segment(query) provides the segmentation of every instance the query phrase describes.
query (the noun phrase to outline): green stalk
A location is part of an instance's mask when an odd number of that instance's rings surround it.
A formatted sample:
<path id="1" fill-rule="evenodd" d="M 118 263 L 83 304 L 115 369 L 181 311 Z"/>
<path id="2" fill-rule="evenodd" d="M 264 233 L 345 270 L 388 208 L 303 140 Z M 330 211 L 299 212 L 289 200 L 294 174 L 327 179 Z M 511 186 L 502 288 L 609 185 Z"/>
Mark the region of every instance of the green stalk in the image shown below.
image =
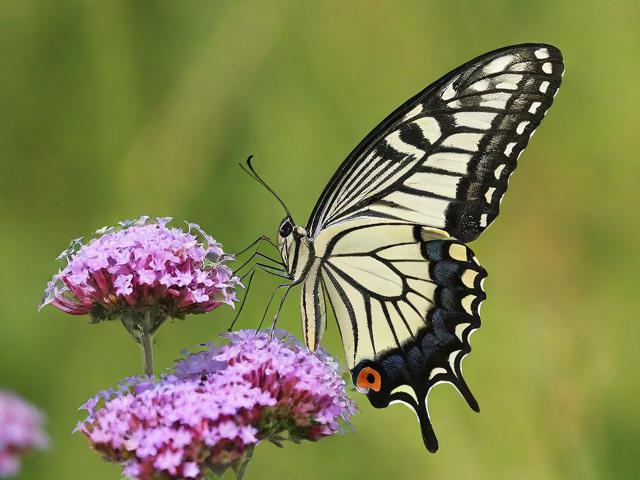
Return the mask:
<path id="1" fill-rule="evenodd" d="M 131 336 L 140 346 L 142 351 L 143 369 L 145 375 L 150 376 L 154 376 L 154 338 L 155 334 L 162 324 L 166 321 L 168 317 L 165 312 L 159 309 L 154 309 L 150 308 L 143 311 L 137 311 L 125 312 L 121 319 L 123 324 Z"/>
<path id="2" fill-rule="evenodd" d="M 143 368 L 146 376 L 154 376 L 154 363 L 153 340 L 153 334 L 149 330 L 145 324 L 141 330 L 140 340 L 140 344 L 142 348 L 143 362 Z"/>
<path id="3" fill-rule="evenodd" d="M 254 451 L 254 447 L 250 447 L 245 454 L 245 457 L 237 470 L 235 470 L 237 480 L 243 480 Z"/>

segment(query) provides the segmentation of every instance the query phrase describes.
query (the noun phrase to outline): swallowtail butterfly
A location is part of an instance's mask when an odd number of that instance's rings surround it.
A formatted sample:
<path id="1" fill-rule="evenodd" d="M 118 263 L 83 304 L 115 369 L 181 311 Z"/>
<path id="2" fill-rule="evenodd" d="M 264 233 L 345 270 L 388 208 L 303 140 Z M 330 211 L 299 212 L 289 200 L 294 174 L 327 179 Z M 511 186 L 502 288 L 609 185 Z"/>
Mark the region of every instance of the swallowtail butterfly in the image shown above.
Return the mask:
<path id="1" fill-rule="evenodd" d="M 287 293 L 292 285 L 301 284 L 301 304 L 305 343 L 311 351 L 319 346 L 327 322 L 327 303 L 332 307 L 344 345 L 346 361 L 356 387 L 366 393 L 373 407 L 383 408 L 394 403 L 404 403 L 416 412 L 426 448 L 433 453 L 439 447 L 428 413 L 427 396 L 435 384 L 451 382 L 474 411 L 480 408 L 462 376 L 461 362 L 470 351 L 469 335 L 480 327 L 480 306 L 486 296 L 482 286 L 487 273 L 466 244 L 476 239 L 497 217 L 500 204 L 520 155 L 551 105 L 562 79 L 563 59 L 559 49 L 546 44 L 524 44 L 499 49 L 477 57 L 434 82 L 395 110 L 354 149 L 327 184 L 305 227 L 295 224 L 289 212 L 279 225 L 278 244 L 288 280 Z"/>

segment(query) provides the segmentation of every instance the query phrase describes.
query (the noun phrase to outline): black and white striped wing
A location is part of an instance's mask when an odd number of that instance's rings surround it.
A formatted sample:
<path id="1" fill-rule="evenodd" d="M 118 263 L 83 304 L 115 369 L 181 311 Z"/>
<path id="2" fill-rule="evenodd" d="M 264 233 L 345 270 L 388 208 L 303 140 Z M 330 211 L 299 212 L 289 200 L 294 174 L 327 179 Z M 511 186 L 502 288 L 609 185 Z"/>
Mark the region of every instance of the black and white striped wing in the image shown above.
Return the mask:
<path id="1" fill-rule="evenodd" d="M 346 360 L 356 386 L 365 389 L 372 405 L 381 409 L 392 403 L 401 402 L 411 407 L 418 415 L 425 445 L 431 451 L 437 450 L 437 442 L 428 414 L 427 397 L 432 387 L 441 382 L 452 383 L 475 411 L 478 405 L 465 382 L 461 370 L 462 359 L 470 351 L 469 336 L 480 324 L 480 304 L 486 297 L 481 285 L 487 273 L 478 263 L 472 251 L 461 242 L 418 225 L 386 222 L 373 223 L 367 218 L 336 224 L 321 232 L 315 243 L 317 252 L 322 255 L 323 260 L 314 264 L 313 275 L 308 276 L 303 286 L 303 312 L 306 340 L 323 328 L 325 315 L 317 293 L 315 301 L 312 293 L 325 289 L 339 326 L 345 351 Z M 319 320 L 308 323 L 313 317 Z"/>
<path id="2" fill-rule="evenodd" d="M 542 44 L 526 44 L 504 48 L 485 54 L 454 70 L 419 93 L 396 110 L 365 138 L 343 163 L 325 189 L 310 218 L 307 230 L 313 239 L 325 228 L 351 218 L 365 217 L 413 223 L 443 230 L 459 240 L 467 242 L 477 238 L 498 214 L 499 205 L 519 157 L 550 106 L 560 85 L 564 66 L 560 51 L 553 46 Z"/>

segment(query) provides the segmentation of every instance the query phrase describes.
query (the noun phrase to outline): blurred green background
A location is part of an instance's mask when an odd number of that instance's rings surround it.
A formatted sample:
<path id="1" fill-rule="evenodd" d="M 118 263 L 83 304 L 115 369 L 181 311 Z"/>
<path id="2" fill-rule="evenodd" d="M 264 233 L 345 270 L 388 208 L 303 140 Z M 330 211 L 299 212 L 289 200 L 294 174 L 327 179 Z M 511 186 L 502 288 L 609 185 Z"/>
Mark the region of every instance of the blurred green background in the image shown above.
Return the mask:
<path id="1" fill-rule="evenodd" d="M 354 393 L 362 411 L 354 420 L 356 433 L 283 449 L 259 447 L 248 479 L 403 478 L 446 479 L 472 478 L 545 479 L 639 478 L 640 406 L 639 358 L 639 206 L 640 3 L 635 1 L 403 1 L 145 1 L 3 0 L 0 6 L 0 255 L 0 387 L 19 392 L 46 410 L 53 448 L 27 458 L 21 479 L 116 479 L 120 468 L 102 462 L 81 436 L 70 433 L 82 415 L 75 409 L 95 392 L 141 370 L 138 349 L 118 323 L 89 326 L 85 317 L 70 317 L 52 308 L 36 311 L 44 286 L 58 267 L 53 258 L 73 239 L 112 222 L 145 214 L 167 215 L 201 224 L 231 251 L 237 251 L 262 233 L 274 234 L 283 212 L 236 164 L 254 153 L 256 166 L 288 202 L 298 222 L 304 223 L 326 181 L 353 146 L 393 108 L 442 74 L 478 54 L 512 43 L 541 40 L 561 47 L 567 62 L 564 84 L 553 107 L 521 161 L 498 221 L 473 247 L 490 274 L 481 330 L 473 338 L 474 353 L 465 362 L 465 375 L 483 410 L 474 415 L 453 389 L 442 386 L 431 395 L 430 408 L 442 448 L 436 456 L 425 453 L 412 412 L 397 406 L 374 412 L 364 397 Z M 222 309 L 162 328 L 157 340 L 159 367 L 167 367 L 181 350 L 211 338 L 228 327 L 233 311 Z M 258 276 L 240 326 L 254 328 L 276 279 Z M 280 325 L 301 336 L 298 300 L 290 299 Z M 326 335 L 325 347 L 343 358 L 333 321 Z"/>

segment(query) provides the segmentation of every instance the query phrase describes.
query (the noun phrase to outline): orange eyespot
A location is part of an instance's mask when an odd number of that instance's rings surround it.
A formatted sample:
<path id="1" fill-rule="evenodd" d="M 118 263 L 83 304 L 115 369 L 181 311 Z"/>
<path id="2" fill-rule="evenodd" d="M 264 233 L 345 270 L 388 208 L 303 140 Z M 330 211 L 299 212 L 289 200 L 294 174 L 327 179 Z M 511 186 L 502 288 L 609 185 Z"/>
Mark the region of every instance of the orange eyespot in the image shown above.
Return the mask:
<path id="1" fill-rule="evenodd" d="M 357 378 L 356 385 L 361 388 L 371 389 L 377 392 L 380 391 L 382 381 L 380 373 L 376 370 L 370 367 L 364 367 L 359 373 Z"/>

